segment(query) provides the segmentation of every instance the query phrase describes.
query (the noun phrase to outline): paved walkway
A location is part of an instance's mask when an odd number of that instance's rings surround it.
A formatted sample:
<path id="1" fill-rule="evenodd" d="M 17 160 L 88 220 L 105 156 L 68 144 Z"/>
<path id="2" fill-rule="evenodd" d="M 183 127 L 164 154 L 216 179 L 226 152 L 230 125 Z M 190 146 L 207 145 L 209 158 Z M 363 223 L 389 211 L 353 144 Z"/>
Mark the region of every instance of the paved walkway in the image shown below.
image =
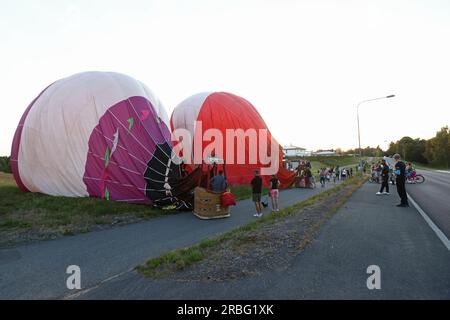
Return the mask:
<path id="1" fill-rule="evenodd" d="M 450 299 L 450 253 L 414 208 L 397 208 L 398 198 L 394 193 L 389 196 L 375 196 L 380 185 L 367 183 L 350 198 L 322 229 L 310 247 L 297 256 L 289 269 L 281 272 L 273 271 L 257 276 L 229 282 L 177 282 L 166 280 L 154 280 L 146 278 L 135 272 L 126 273 L 79 297 L 87 299 L 102 299 L 106 298 L 121 299 Z M 366 272 L 368 265 L 378 265 L 381 270 L 381 290 L 367 290 L 366 281 L 368 276 Z"/>
<path id="2" fill-rule="evenodd" d="M 249 200 L 239 202 L 237 207 L 232 208 L 232 217 L 225 219 L 204 221 L 194 217 L 192 213 L 183 213 L 155 218 L 147 221 L 107 230 L 94 232 L 61 238 L 56 240 L 39 242 L 10 249 L 0 249 L 0 299 L 36 299 L 59 298 L 74 293 L 66 288 L 66 268 L 70 265 L 77 265 L 81 268 L 83 289 L 92 287 L 107 279 L 128 271 L 152 257 L 173 249 L 191 245 L 205 238 L 217 235 L 247 223 L 253 220 L 254 204 Z M 325 189 L 319 187 L 315 189 L 292 189 L 281 192 L 280 197 L 280 209 L 309 198 Z M 334 184 L 330 183 L 326 190 Z M 267 208 L 265 212 L 271 211 Z"/>

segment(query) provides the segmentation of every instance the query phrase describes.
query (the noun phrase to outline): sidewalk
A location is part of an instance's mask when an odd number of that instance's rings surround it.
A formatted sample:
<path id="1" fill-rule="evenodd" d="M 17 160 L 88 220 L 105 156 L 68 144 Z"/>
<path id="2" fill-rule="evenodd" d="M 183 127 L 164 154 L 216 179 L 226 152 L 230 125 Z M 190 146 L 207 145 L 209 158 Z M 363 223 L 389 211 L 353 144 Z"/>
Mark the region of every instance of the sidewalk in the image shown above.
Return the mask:
<path id="1" fill-rule="evenodd" d="M 106 230 L 66 237 L 60 239 L 21 246 L 10 249 L 0 249 L 0 299 L 45 299 L 62 297 L 73 292 L 66 288 L 66 268 L 70 265 L 77 265 L 82 269 L 82 289 L 94 286 L 106 279 L 128 271 L 152 257 L 157 256 L 166 251 L 194 244 L 205 238 L 214 236 L 225 232 L 256 219 L 253 215 L 255 211 L 253 203 L 249 200 L 239 201 L 237 206 L 232 208 L 231 218 L 215 220 L 200 220 L 189 212 L 155 218 L 147 221 Z M 326 188 L 306 189 L 289 189 L 280 193 L 280 208 L 286 207 L 306 199 L 331 187 L 335 184 L 331 183 Z M 270 206 L 264 212 L 270 212 Z"/>
<path id="2" fill-rule="evenodd" d="M 331 219 L 323 228 L 314 242 L 302 253 L 296 257 L 292 265 L 287 270 L 280 272 L 269 272 L 258 276 L 226 282 L 176 282 L 168 280 L 154 280 L 146 278 L 134 272 L 130 272 L 108 282 L 97 288 L 78 297 L 84 299 L 103 299 L 107 298 L 120 299 L 450 299 L 450 253 L 433 232 L 414 208 L 397 208 L 398 197 L 395 193 L 388 196 L 375 196 L 380 185 L 365 183 Z M 381 270 L 381 290 L 368 290 L 366 283 L 368 276 L 366 270 L 369 265 L 378 265 Z"/>

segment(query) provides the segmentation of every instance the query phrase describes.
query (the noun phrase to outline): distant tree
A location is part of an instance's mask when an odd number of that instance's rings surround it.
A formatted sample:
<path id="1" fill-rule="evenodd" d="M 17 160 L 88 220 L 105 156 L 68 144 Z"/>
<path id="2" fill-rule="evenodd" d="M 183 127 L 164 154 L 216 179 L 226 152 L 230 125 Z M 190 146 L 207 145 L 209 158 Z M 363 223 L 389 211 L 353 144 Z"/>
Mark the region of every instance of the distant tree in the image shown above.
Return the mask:
<path id="1" fill-rule="evenodd" d="M 435 166 L 450 168 L 450 131 L 447 125 L 439 130 L 433 138 L 428 140 L 425 144 L 425 151 L 424 153 L 429 162 Z"/>
<path id="2" fill-rule="evenodd" d="M 425 152 L 426 140 L 420 139 L 414 139 L 406 136 L 395 142 L 391 142 L 387 151 L 386 150 L 386 155 L 391 156 L 396 153 L 398 153 L 405 159 L 409 161 L 422 163 L 426 164 L 427 160 L 425 156 Z"/>
<path id="3" fill-rule="evenodd" d="M 10 158 L 11 157 L 3 156 L 1 157 L 0 158 L 0 171 L 8 173 L 11 173 Z"/>

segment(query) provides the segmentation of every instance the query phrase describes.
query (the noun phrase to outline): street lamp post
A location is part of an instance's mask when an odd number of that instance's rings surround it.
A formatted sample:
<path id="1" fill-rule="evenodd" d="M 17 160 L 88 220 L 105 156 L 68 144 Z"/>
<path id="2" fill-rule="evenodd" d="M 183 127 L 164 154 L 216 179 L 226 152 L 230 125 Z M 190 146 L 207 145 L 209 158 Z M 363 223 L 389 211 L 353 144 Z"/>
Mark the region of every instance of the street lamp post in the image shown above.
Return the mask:
<path id="1" fill-rule="evenodd" d="M 359 167 L 361 172 L 363 171 L 362 162 L 362 154 L 360 137 L 360 133 L 359 114 L 359 108 L 361 104 L 372 101 L 384 99 L 391 98 L 395 97 L 395 95 L 389 95 L 387 96 L 386 96 L 370 99 L 365 100 L 361 101 L 357 104 L 357 119 L 358 133 L 358 137 L 359 157 Z"/>

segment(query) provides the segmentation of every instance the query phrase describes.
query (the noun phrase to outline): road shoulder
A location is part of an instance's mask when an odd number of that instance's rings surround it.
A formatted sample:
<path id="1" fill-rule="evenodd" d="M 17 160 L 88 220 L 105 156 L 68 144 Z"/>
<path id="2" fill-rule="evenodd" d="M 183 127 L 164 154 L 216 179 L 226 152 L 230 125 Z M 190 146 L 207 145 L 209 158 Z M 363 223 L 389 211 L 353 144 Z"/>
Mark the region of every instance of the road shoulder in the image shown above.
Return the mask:
<path id="1" fill-rule="evenodd" d="M 375 196 L 378 186 L 374 184 L 366 184 L 356 192 L 344 206 L 340 208 L 322 229 L 309 248 L 295 258 L 287 269 L 275 271 L 271 270 L 262 274 L 231 281 L 180 281 L 164 279 L 148 279 L 136 273 L 128 273 L 81 297 L 85 299 L 101 299 L 111 297 L 119 299 L 450 299 L 450 275 L 447 270 L 450 265 L 450 255 L 448 251 L 414 208 L 395 208 L 398 199 L 394 194 L 387 196 Z M 367 285 L 367 268 L 372 265 L 378 265 L 381 271 L 381 290 L 368 290 Z"/>

